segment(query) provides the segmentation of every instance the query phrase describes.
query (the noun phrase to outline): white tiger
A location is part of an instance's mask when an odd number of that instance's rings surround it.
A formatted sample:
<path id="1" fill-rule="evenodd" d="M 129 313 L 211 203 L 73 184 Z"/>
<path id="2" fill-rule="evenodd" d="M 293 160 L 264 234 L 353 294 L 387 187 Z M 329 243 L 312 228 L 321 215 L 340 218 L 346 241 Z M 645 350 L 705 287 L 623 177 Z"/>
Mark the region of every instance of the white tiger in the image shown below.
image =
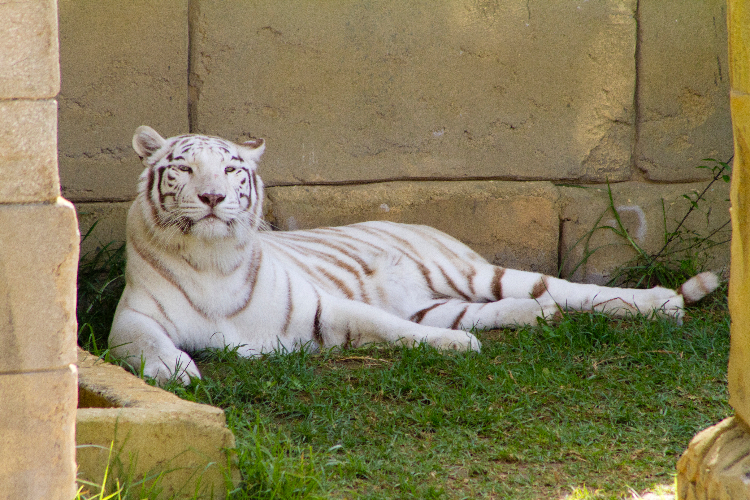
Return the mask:
<path id="1" fill-rule="evenodd" d="M 175 375 L 184 383 L 201 375 L 186 351 L 210 347 L 238 346 L 241 355 L 250 356 L 280 348 L 355 346 L 377 342 L 412 344 L 424 342 L 441 349 L 480 350 L 478 338 L 462 329 L 501 327 L 535 323 L 537 318 L 550 317 L 562 309 L 602 311 L 616 316 L 638 312 L 682 318 L 684 303 L 697 301 L 718 286 L 717 276 L 707 272 L 688 280 L 677 292 L 659 287 L 648 290 L 623 289 L 573 283 L 539 274 L 495 267 L 459 241 L 431 227 L 383 222 L 366 222 L 349 226 L 285 232 L 262 231 L 263 184 L 256 171 L 265 147 L 263 139 L 238 144 L 204 135 L 183 135 L 166 139 L 144 125 L 136 130 L 132 144 L 146 168 L 140 178 L 138 195 L 128 214 L 126 286 L 117 309 L 109 339 L 112 355 L 125 358 L 161 383 Z"/>

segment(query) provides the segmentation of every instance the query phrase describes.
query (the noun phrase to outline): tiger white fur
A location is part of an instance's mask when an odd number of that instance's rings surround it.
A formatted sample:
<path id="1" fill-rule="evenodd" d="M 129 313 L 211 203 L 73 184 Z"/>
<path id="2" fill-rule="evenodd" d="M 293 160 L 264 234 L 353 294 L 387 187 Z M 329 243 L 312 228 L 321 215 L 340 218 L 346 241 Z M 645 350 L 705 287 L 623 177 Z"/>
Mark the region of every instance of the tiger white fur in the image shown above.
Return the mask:
<path id="1" fill-rule="evenodd" d="M 184 383 L 201 375 L 186 351 L 210 347 L 238 346 L 240 355 L 251 356 L 281 348 L 356 346 L 376 342 L 412 344 L 424 342 L 441 349 L 480 350 L 480 341 L 465 330 L 472 327 L 491 328 L 535 323 L 538 318 L 553 316 L 561 309 L 602 311 L 614 315 L 653 313 L 682 319 L 684 303 L 697 301 L 719 285 L 716 276 L 707 272 L 690 279 L 677 291 L 660 288 L 637 290 L 572 283 L 536 273 L 502 268 L 491 264 L 459 241 L 431 227 L 379 221 L 321 229 L 283 232 L 262 230 L 263 184 L 256 170 L 266 145 L 262 139 L 236 144 L 216 137 L 185 135 L 164 139 L 153 129 L 143 126 L 136 130 L 132 144 L 146 167 L 140 178 L 138 194 L 128 214 L 126 286 L 117 309 L 109 339 L 112 354 L 130 362 L 161 383 L 175 375 Z"/>

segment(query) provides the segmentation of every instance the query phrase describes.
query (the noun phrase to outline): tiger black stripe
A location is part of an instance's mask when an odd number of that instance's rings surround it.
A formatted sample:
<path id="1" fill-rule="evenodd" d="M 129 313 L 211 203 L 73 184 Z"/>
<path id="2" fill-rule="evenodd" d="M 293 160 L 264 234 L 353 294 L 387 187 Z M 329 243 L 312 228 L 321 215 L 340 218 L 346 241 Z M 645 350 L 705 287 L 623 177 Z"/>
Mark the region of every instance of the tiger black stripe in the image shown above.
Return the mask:
<path id="1" fill-rule="evenodd" d="M 262 192 L 258 189 L 261 181 L 257 173 L 254 172 L 250 177 L 250 182 L 251 184 L 250 189 L 251 195 L 249 208 L 253 207 L 251 212 L 253 216 L 252 225 L 255 230 L 262 224 Z"/>
<path id="2" fill-rule="evenodd" d="M 289 329 L 293 315 L 294 311 L 294 306 L 292 290 L 292 286 L 288 271 L 285 271 L 284 273 L 286 280 L 287 297 L 286 298 L 287 302 L 286 306 L 286 315 L 283 327 L 282 328 L 282 335 L 286 337 L 289 333 Z"/>
<path id="3" fill-rule="evenodd" d="M 468 272 L 465 276 L 469 289 L 469 291 L 472 297 L 476 297 L 477 295 L 475 287 L 474 280 L 477 274 L 476 269 L 472 268 L 469 273 Z"/>
<path id="4" fill-rule="evenodd" d="M 337 268 L 342 269 L 350 274 L 356 281 L 359 288 L 359 293 L 362 301 L 368 303 L 370 302 L 365 283 L 362 279 L 357 269 L 350 265 L 328 254 L 307 248 L 308 254 L 314 254 L 321 259 L 333 264 Z M 339 287 L 346 292 L 349 298 L 354 298 L 355 294 L 340 280 L 326 271 L 325 275 L 332 281 L 338 284 L 340 283 Z"/>
<path id="5" fill-rule="evenodd" d="M 331 255 L 304 245 L 304 243 L 311 243 L 310 239 L 306 239 L 288 238 L 289 235 L 284 235 L 287 240 L 297 240 L 297 244 L 287 242 L 286 247 L 291 248 L 296 247 L 298 253 L 309 255 L 313 255 L 332 264 L 337 268 L 345 270 L 354 277 L 359 285 L 361 300 L 369 303 L 369 296 L 365 288 L 365 284 L 356 268 L 338 259 Z M 345 292 L 348 298 L 354 298 L 355 294 L 344 282 L 329 272 L 318 266 L 313 269 L 306 267 L 309 271 L 316 271 L 324 276 L 334 283 L 340 289 Z M 301 266 L 305 265 L 289 253 L 286 254 Z M 321 239 L 320 244 L 325 244 Z"/>
<path id="6" fill-rule="evenodd" d="M 376 249 L 379 252 L 387 253 L 386 247 L 378 245 L 370 241 L 364 240 L 355 236 L 348 232 L 343 231 L 339 228 L 331 228 L 340 231 L 340 238 L 349 239 Z M 374 236 L 379 242 L 392 235 L 383 234 L 382 231 L 364 227 L 360 225 L 351 226 L 351 229 L 364 233 L 370 236 Z"/>
<path id="7" fill-rule="evenodd" d="M 458 263 L 462 263 L 462 258 L 442 242 L 437 239 L 431 234 L 426 231 L 420 231 L 422 237 L 431 241 L 435 245 L 439 247 L 444 255 L 446 255 L 449 259 Z"/>
<path id="8" fill-rule="evenodd" d="M 350 250 L 354 250 L 350 245 L 346 245 L 341 242 L 335 242 L 328 240 L 325 245 L 338 251 L 342 254 L 354 261 L 361 267 L 363 273 L 368 276 L 372 275 L 375 271 L 368 264 L 355 253 Z M 352 272 L 355 272 L 352 267 Z"/>
<path id="9" fill-rule="evenodd" d="M 143 316 L 152 321 L 160 328 L 162 333 L 168 338 L 172 338 L 162 324 L 154 320 L 152 316 L 141 311 L 135 309 L 127 305 L 124 309 L 126 309 L 138 315 Z"/>
<path id="10" fill-rule="evenodd" d="M 547 282 L 548 278 L 547 276 L 541 276 L 539 280 L 534 285 L 531 293 L 531 297 L 535 299 L 539 298 L 542 295 L 548 290 Z"/>
<path id="11" fill-rule="evenodd" d="M 221 269 L 214 271 L 216 272 L 218 271 L 219 276 L 225 277 L 229 276 L 234 273 L 242 267 L 243 262 L 241 260 L 231 268 L 227 270 Z M 183 261 L 195 271 L 202 272 L 203 270 L 200 266 L 191 260 L 190 260 L 189 256 L 182 255 L 181 257 Z"/>
<path id="12" fill-rule="evenodd" d="M 380 238 L 387 236 L 397 241 L 409 250 L 410 254 L 405 251 L 404 250 L 403 255 L 413 261 L 423 276 L 429 289 L 432 291 L 435 296 L 442 296 L 443 294 L 439 293 L 435 287 L 429 270 L 422 262 L 412 245 L 404 239 L 391 234 L 384 235 L 382 231 L 373 230 L 359 226 L 356 227 L 361 231 Z"/>
<path id="13" fill-rule="evenodd" d="M 354 299 L 355 295 L 349 287 L 341 280 L 335 276 L 327 270 L 319 266 L 315 266 L 315 271 L 324 276 L 330 281 L 341 291 L 345 294 L 348 299 Z"/>
<path id="14" fill-rule="evenodd" d="M 166 195 L 162 192 L 162 188 L 164 172 L 167 170 L 167 166 L 162 166 L 157 169 L 157 188 L 159 207 L 161 210 L 166 211 L 166 208 L 164 204 L 165 196 Z"/>
<path id="15" fill-rule="evenodd" d="M 410 321 L 416 322 L 417 323 L 421 323 L 427 313 L 436 308 L 444 304 L 448 301 L 443 301 L 434 304 L 417 312 L 410 317 Z"/>
<path id="16" fill-rule="evenodd" d="M 312 338 L 322 347 L 324 344 L 323 333 L 322 335 L 321 316 L 322 313 L 321 308 L 321 300 L 319 295 L 317 301 L 316 311 L 314 316 L 312 332 Z"/>
<path id="17" fill-rule="evenodd" d="M 299 259 L 286 248 L 280 245 L 274 241 L 267 240 L 267 243 L 271 244 L 274 248 L 276 252 L 284 254 L 288 259 L 292 261 L 309 275 L 313 275 L 313 269 Z"/>
<path id="18" fill-rule="evenodd" d="M 142 248 L 134 241 L 136 240 L 129 239 L 128 243 L 145 262 L 182 294 L 192 308 L 205 319 L 209 319 L 209 314 L 201 308 L 196 305 L 184 289 L 180 286 L 176 277 L 171 271 L 160 263 L 157 259 Z"/>
<path id="19" fill-rule="evenodd" d="M 367 228 L 361 226 L 357 226 L 358 229 L 379 238 L 390 238 L 396 241 L 411 253 L 411 257 L 413 258 L 420 255 L 420 253 L 409 241 L 404 239 L 401 237 L 394 234 L 388 233 L 378 230 Z"/>
<path id="20" fill-rule="evenodd" d="M 306 231 L 310 233 L 322 233 L 329 232 L 334 233 L 331 238 L 335 238 L 338 243 L 347 247 L 354 252 L 359 253 L 363 252 L 362 246 L 366 246 L 372 248 L 378 253 L 387 253 L 387 250 L 383 247 L 366 240 L 364 240 L 349 233 L 345 233 L 337 228 L 326 228 L 322 229 L 317 229 Z"/>
<path id="21" fill-rule="evenodd" d="M 459 329 L 460 323 L 467 311 L 469 306 L 465 304 L 463 311 L 460 312 L 457 316 L 452 324 L 451 329 L 455 330 Z"/>
<path id="22" fill-rule="evenodd" d="M 503 276 L 505 273 L 505 269 L 500 267 L 495 267 L 495 269 L 491 287 L 491 290 L 494 298 L 498 301 L 503 299 L 502 280 Z"/>
<path id="23" fill-rule="evenodd" d="M 369 303 L 369 299 L 366 290 L 365 283 L 361 276 L 362 273 L 369 275 L 374 271 L 361 260 L 352 256 L 353 260 L 363 267 L 361 271 L 353 266 L 334 256 L 321 250 L 316 249 L 306 245 L 315 245 L 315 244 L 326 247 L 332 247 L 329 242 L 322 239 L 304 238 L 306 239 L 296 238 L 287 238 L 289 239 L 296 240 L 296 244 L 287 243 L 287 247 L 296 247 L 298 252 L 311 256 L 315 256 L 332 264 L 337 268 L 343 269 L 355 278 L 359 287 L 361 296 L 363 301 Z M 348 256 L 346 252 L 342 251 L 341 253 Z"/>
<path id="24" fill-rule="evenodd" d="M 176 331 L 177 329 L 174 323 L 170 318 L 163 304 L 152 294 L 148 292 L 148 295 L 153 301 L 156 305 L 161 315 L 170 325 L 172 330 Z M 172 337 L 170 334 L 168 329 L 159 323 L 156 319 L 152 318 L 163 328 L 167 336 L 171 339 Z"/>
<path id="25" fill-rule="evenodd" d="M 240 185 L 244 187 L 249 181 L 250 185 L 248 188 L 246 193 L 244 189 L 240 192 L 240 197 L 248 199 L 248 208 L 250 208 L 250 204 L 252 203 L 251 196 L 252 185 L 251 176 L 250 170 L 246 167 L 243 166 L 238 169 L 246 173 L 247 178 L 243 178 L 240 182 Z"/>
<path id="26" fill-rule="evenodd" d="M 245 281 L 249 288 L 247 295 L 242 305 L 234 311 L 226 316 L 229 318 L 233 318 L 246 309 L 251 302 L 255 291 L 257 287 L 255 286 L 260 269 L 262 265 L 263 253 L 259 247 L 254 247 L 253 252 L 250 257 L 250 264 Z"/>
<path id="27" fill-rule="evenodd" d="M 433 281 L 428 267 L 423 264 L 418 252 L 414 248 L 411 243 L 398 236 L 391 234 L 384 235 L 382 231 L 373 230 L 359 226 L 357 226 L 358 229 L 364 232 L 380 238 L 387 236 L 395 240 L 404 247 L 403 255 L 413 261 L 423 276 L 429 289 L 437 296 L 442 296 L 445 295 L 437 291 Z M 409 254 L 404 250 L 409 249 Z"/>
<path id="28" fill-rule="evenodd" d="M 446 272 L 440 265 L 437 265 L 438 270 L 439 270 L 446 282 L 448 286 L 466 301 L 469 302 L 471 301 L 471 298 L 462 291 L 458 287 L 455 282 Z"/>
<path id="29" fill-rule="evenodd" d="M 255 204 L 260 200 L 260 194 L 258 186 L 260 182 L 259 176 L 254 171 L 250 177 L 250 182 L 251 184 L 250 189 L 253 196 L 252 199 L 252 203 Z"/>
<path id="30" fill-rule="evenodd" d="M 158 209 L 152 198 L 153 190 L 154 190 L 155 176 L 154 169 L 148 169 L 147 186 L 147 195 L 145 198 L 148 205 L 150 209 L 152 219 L 155 224 L 159 225 Z"/>

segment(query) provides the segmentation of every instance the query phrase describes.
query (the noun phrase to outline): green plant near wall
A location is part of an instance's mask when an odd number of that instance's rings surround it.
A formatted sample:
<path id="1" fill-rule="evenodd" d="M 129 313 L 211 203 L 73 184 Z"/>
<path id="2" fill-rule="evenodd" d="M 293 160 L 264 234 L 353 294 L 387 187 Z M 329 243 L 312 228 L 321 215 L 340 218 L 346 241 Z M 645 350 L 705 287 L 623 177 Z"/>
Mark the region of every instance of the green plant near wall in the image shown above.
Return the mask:
<path id="1" fill-rule="evenodd" d="M 83 255 L 79 260 L 77 294 L 78 343 L 85 349 L 97 355 L 106 355 L 107 340 L 114 315 L 115 310 L 125 285 L 125 247 L 124 243 L 111 242 Z M 81 240 L 86 241 L 90 236 L 98 223 L 94 223 Z"/>
<path id="2" fill-rule="evenodd" d="M 612 244 L 592 247 L 592 238 L 598 231 L 610 231 L 618 237 L 618 244 L 623 244 L 633 249 L 635 256 L 615 270 L 607 285 L 626 285 L 638 288 L 650 287 L 659 285 L 674 289 L 691 277 L 704 270 L 712 252 L 718 246 L 727 244 L 729 240 L 725 235 L 730 223 L 729 219 L 719 226 L 703 234 L 688 228 L 686 224 L 689 219 L 702 216 L 707 219 L 713 212 L 706 198 L 709 191 L 718 182 L 730 183 L 731 168 L 729 163 L 710 158 L 703 160 L 709 165 L 702 165 L 695 168 L 711 170 L 712 178 L 701 191 L 682 195 L 690 204 L 680 220 L 673 221 L 674 225 L 670 230 L 670 222 L 667 218 L 666 208 L 662 199 L 663 244 L 658 251 L 650 253 L 637 243 L 626 228 L 615 205 L 611 189 L 608 185 L 608 206 L 599 217 L 593 227 L 570 247 L 561 260 L 557 275 L 562 275 L 571 254 L 576 247 L 583 246 L 583 256 L 567 274 L 571 275 L 587 263 L 591 256 Z M 613 217 L 609 223 L 603 222 L 609 216 Z"/>

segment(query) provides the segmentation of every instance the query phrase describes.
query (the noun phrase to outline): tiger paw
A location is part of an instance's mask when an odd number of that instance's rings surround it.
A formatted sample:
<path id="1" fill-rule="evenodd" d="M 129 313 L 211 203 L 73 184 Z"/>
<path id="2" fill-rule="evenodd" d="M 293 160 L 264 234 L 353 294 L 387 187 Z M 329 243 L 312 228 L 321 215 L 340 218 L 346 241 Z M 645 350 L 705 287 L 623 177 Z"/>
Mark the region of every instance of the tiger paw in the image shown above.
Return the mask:
<path id="1" fill-rule="evenodd" d="M 173 379 L 178 381 L 184 385 L 189 385 L 191 378 L 201 378 L 200 373 L 193 360 L 185 353 L 179 353 L 181 354 L 169 361 L 161 357 L 154 361 L 146 361 L 143 366 L 142 372 L 143 376 L 153 378 L 159 386 L 163 386 L 168 382 Z"/>
<path id="2" fill-rule="evenodd" d="M 432 346 L 442 350 L 471 351 L 479 352 L 481 349 L 481 342 L 472 334 L 467 332 L 456 330 L 446 330 L 446 332 L 429 337 L 425 340 Z"/>

